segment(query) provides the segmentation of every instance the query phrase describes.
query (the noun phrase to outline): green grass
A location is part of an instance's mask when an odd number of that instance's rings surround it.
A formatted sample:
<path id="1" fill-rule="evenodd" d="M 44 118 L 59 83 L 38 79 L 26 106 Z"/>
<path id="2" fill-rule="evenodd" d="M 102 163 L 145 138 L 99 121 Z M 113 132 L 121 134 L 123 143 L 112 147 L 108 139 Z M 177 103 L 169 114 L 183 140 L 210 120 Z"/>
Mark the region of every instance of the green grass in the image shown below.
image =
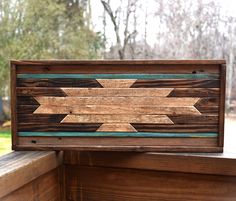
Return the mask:
<path id="1" fill-rule="evenodd" d="M 10 152 L 11 150 L 11 135 L 9 131 L 0 131 L 0 156 Z"/>

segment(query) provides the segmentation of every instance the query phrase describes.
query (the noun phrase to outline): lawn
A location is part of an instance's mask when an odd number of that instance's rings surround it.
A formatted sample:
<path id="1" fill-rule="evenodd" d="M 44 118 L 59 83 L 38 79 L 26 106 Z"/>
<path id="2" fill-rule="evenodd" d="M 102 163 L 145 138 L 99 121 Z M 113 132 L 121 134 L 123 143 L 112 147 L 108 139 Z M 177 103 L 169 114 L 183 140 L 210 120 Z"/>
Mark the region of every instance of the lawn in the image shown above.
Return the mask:
<path id="1" fill-rule="evenodd" d="M 0 156 L 10 152 L 11 150 L 11 138 L 10 131 L 0 131 Z"/>

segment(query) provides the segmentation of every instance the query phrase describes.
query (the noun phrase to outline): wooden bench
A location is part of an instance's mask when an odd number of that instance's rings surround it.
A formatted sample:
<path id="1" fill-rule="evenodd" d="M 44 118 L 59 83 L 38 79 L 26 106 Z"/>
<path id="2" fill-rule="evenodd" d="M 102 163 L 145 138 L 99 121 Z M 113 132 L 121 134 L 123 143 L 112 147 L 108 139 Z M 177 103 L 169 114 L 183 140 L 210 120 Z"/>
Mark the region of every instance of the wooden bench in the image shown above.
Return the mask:
<path id="1" fill-rule="evenodd" d="M 50 201 L 111 201 L 139 201 L 137 200 L 180 201 L 184 200 L 193 201 L 231 201 L 236 200 L 236 154 L 174 154 L 117 152 L 86 152 L 66 151 L 62 157 L 63 152 L 29 151 L 17 151 L 0 158 L 0 201 Z"/>
<path id="2" fill-rule="evenodd" d="M 224 123 L 225 81 L 225 60 L 171 60 L 149 61 L 140 61 L 12 61 L 11 65 L 13 141 L 13 150 L 49 150 L 126 151 L 198 152 L 223 152 Z"/>

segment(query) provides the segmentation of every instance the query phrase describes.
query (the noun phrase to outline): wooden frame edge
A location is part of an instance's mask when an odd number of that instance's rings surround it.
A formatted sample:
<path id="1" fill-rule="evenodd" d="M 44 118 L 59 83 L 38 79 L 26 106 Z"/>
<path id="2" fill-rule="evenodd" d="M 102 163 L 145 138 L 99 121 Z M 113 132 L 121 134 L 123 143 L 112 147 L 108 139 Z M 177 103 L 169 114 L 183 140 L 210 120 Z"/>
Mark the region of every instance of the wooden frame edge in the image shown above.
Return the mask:
<path id="1" fill-rule="evenodd" d="M 224 146 L 224 131 L 225 113 L 225 95 L 226 89 L 226 64 L 222 64 L 221 66 L 220 64 L 220 102 L 219 119 L 219 146 L 222 147 Z"/>
<path id="2" fill-rule="evenodd" d="M 125 150 L 123 146 L 78 146 L 80 147 L 74 146 L 52 146 L 50 147 L 41 145 L 40 147 L 35 147 L 28 145 L 15 145 L 15 150 L 20 151 L 32 150 L 41 151 L 67 151 L 65 150 L 74 151 L 104 151 L 129 152 L 133 152 L 131 151 L 140 152 L 162 152 L 169 153 L 174 152 L 179 153 L 177 152 L 194 153 L 192 152 L 199 153 L 223 153 L 223 147 L 196 147 L 176 146 L 126 146 Z"/>
<path id="3" fill-rule="evenodd" d="M 16 63 L 15 65 L 13 61 L 10 61 L 10 79 L 11 96 L 10 101 L 11 99 L 11 127 L 12 145 L 12 149 L 15 150 L 17 143 L 18 145 L 17 131 L 17 103 L 16 86 L 16 67 L 17 69 Z"/>

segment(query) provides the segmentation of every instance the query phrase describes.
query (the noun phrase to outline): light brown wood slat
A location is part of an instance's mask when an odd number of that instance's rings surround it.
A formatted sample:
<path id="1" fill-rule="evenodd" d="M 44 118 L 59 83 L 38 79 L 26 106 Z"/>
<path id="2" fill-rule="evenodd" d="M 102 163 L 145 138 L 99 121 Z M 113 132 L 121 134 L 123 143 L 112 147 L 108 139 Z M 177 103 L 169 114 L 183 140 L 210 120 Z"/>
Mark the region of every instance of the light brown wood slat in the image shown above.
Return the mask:
<path id="1" fill-rule="evenodd" d="M 137 132 L 135 128 L 130 124 L 124 124 L 126 123 L 120 124 L 114 124 L 104 123 L 106 124 L 102 124 L 97 130 L 97 132 Z"/>
<path id="2" fill-rule="evenodd" d="M 180 107 L 166 107 L 144 106 L 132 106 L 112 105 L 97 105 L 75 106 L 58 106 L 44 105 L 40 105 L 34 112 L 34 114 L 182 114 L 197 115 L 201 115 L 201 114 L 194 106 Z"/>
<path id="3" fill-rule="evenodd" d="M 98 96 L 109 97 L 135 97 L 153 97 L 151 96 L 158 97 L 164 97 L 168 96 L 173 89 L 171 88 L 124 88 L 61 88 L 67 96 L 88 97 L 94 97 Z"/>
<path id="4" fill-rule="evenodd" d="M 95 79 L 105 88 L 129 88 L 136 80 L 137 79 Z"/>
<path id="5" fill-rule="evenodd" d="M 214 137 L 209 138 L 205 137 L 205 138 L 161 138 L 141 138 L 137 137 L 133 138 L 129 137 L 125 138 L 117 138 L 107 137 L 99 138 L 84 137 L 77 140 L 73 137 L 65 137 L 61 138 L 55 137 L 19 137 L 19 143 L 22 145 L 39 147 L 44 146 L 44 148 L 48 147 L 52 149 L 58 147 L 58 149 L 62 148 L 69 149 L 73 150 L 73 148 L 78 148 L 81 146 L 90 148 L 94 146 L 98 151 L 100 146 L 106 146 L 109 151 L 109 147 L 113 147 L 113 150 L 120 147 L 125 146 L 134 146 L 133 149 L 140 147 L 141 149 L 145 146 L 180 146 L 187 147 L 192 146 L 197 147 L 195 146 L 204 147 L 216 147 L 218 144 L 217 138 L 212 138 Z M 127 149 L 123 149 L 124 152 Z M 35 142 L 36 143 L 32 143 L 32 141 Z M 103 150 L 102 148 L 99 150 Z"/>
<path id="6" fill-rule="evenodd" d="M 37 101 L 39 103 L 42 105 L 61 106 L 86 105 L 92 105 L 90 104 L 97 105 L 120 105 L 122 104 L 127 106 L 132 105 L 155 105 L 161 107 L 165 107 L 188 106 L 192 106 L 200 99 L 198 98 L 177 98 L 155 97 L 34 97 Z"/>
<path id="7" fill-rule="evenodd" d="M 129 114 L 125 115 L 68 115 L 60 122 L 63 123 L 150 123 L 169 124 L 173 124 L 173 122 L 165 115 L 132 115 Z"/>

